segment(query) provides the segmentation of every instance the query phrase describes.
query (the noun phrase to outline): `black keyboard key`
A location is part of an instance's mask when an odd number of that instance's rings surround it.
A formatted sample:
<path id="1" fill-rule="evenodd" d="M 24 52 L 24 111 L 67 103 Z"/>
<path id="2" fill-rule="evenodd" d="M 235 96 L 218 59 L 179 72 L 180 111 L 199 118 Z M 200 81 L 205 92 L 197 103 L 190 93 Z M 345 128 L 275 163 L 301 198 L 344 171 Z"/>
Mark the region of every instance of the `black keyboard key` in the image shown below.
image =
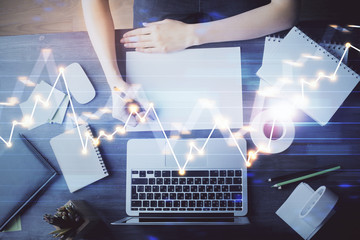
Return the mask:
<path id="1" fill-rule="evenodd" d="M 207 193 L 201 193 L 200 195 L 200 199 L 207 199 Z"/>
<path id="2" fill-rule="evenodd" d="M 209 184 L 209 178 L 203 178 L 202 180 L 202 184 Z"/>
<path id="3" fill-rule="evenodd" d="M 155 208 L 155 211 L 162 211 L 162 208 Z"/>
<path id="4" fill-rule="evenodd" d="M 180 178 L 179 180 L 179 184 L 186 184 L 186 178 Z"/>
<path id="5" fill-rule="evenodd" d="M 190 211 L 194 211 L 194 208 L 188 208 L 185 210 Z"/>
<path id="6" fill-rule="evenodd" d="M 185 199 L 193 199 L 191 197 L 191 193 L 185 193 Z"/>
<path id="7" fill-rule="evenodd" d="M 132 211 L 138 211 L 138 208 L 131 208 Z"/>
<path id="8" fill-rule="evenodd" d="M 217 184 L 217 179 L 215 178 L 210 178 L 210 184 Z"/>
<path id="9" fill-rule="evenodd" d="M 211 170 L 210 172 L 210 176 L 214 177 L 218 177 L 219 173 L 218 170 Z"/>
<path id="10" fill-rule="evenodd" d="M 174 200 L 175 198 L 176 200 L 176 193 L 170 193 L 170 199 Z"/>
<path id="11" fill-rule="evenodd" d="M 222 200 L 221 202 L 220 200 L 220 207 L 227 207 L 226 201 Z"/>
<path id="12" fill-rule="evenodd" d="M 194 183 L 194 178 L 187 178 L 187 184 L 190 185 Z"/>
<path id="13" fill-rule="evenodd" d="M 171 208 L 171 211 L 178 211 L 178 208 Z"/>
<path id="14" fill-rule="evenodd" d="M 143 185 L 148 184 L 148 179 L 146 178 L 132 178 L 132 184 L 135 185 Z"/>
<path id="15" fill-rule="evenodd" d="M 180 207 L 180 201 L 174 201 L 173 204 L 173 206 L 177 208 Z"/>
<path id="16" fill-rule="evenodd" d="M 169 193 L 162 193 L 162 199 L 165 200 L 169 199 Z"/>
<path id="17" fill-rule="evenodd" d="M 195 184 L 199 185 L 200 183 L 201 185 L 201 178 L 195 178 Z"/>
<path id="18" fill-rule="evenodd" d="M 137 188 L 137 192 L 144 192 L 144 186 L 138 186 Z"/>
<path id="19" fill-rule="evenodd" d="M 139 176 L 142 177 L 146 177 L 146 171 L 140 171 L 140 172 Z"/>
<path id="20" fill-rule="evenodd" d="M 138 198 L 138 193 L 135 193 L 131 195 L 131 198 L 135 200 L 139 199 Z"/>
<path id="21" fill-rule="evenodd" d="M 241 184 L 242 183 L 242 179 L 240 178 L 234 178 L 233 181 L 234 184 Z"/>
<path id="22" fill-rule="evenodd" d="M 155 171 L 155 172 L 154 176 L 157 177 L 161 177 L 161 171 Z"/>
<path id="23" fill-rule="evenodd" d="M 162 177 L 170 177 L 170 171 L 162 171 Z"/>
<path id="24" fill-rule="evenodd" d="M 203 211 L 210 211 L 212 209 L 208 208 L 203 208 Z"/>
<path id="25" fill-rule="evenodd" d="M 146 208 L 139 208 L 139 211 L 146 211 Z"/>
<path id="26" fill-rule="evenodd" d="M 241 170 L 235 170 L 235 176 L 241 176 Z"/>
<path id="27" fill-rule="evenodd" d="M 234 211 L 234 208 L 227 208 L 227 211 Z"/>
<path id="28" fill-rule="evenodd" d="M 219 211 L 226 211 L 226 208 L 219 208 Z"/>
<path id="29" fill-rule="evenodd" d="M 188 207 L 188 201 L 181 201 L 181 207 L 186 207 L 184 208 Z"/>
<path id="30" fill-rule="evenodd" d="M 195 211 L 202 211 L 202 208 L 195 208 Z"/>
<path id="31" fill-rule="evenodd" d="M 151 192 L 151 186 L 145 186 L 145 192 Z"/>
<path id="32" fill-rule="evenodd" d="M 132 193 L 133 194 L 137 193 L 137 187 L 136 186 L 132 186 L 131 194 Z"/>
<path id="33" fill-rule="evenodd" d="M 220 200 L 223 199 L 223 193 L 216 193 L 216 199 Z"/>
<path id="34" fill-rule="evenodd" d="M 198 193 L 193 193 L 193 199 L 196 200 L 200 198 L 200 194 Z"/>
<path id="35" fill-rule="evenodd" d="M 220 170 L 220 177 L 226 177 L 226 170 Z"/>
<path id="36" fill-rule="evenodd" d="M 161 178 L 156 178 L 156 184 L 160 185 L 163 184 L 163 179 Z"/>
<path id="37" fill-rule="evenodd" d="M 229 177 L 233 177 L 234 175 L 234 170 L 228 170 L 227 173 L 228 178 Z"/>
<path id="38" fill-rule="evenodd" d="M 164 178 L 164 184 L 169 185 L 171 182 L 170 178 Z"/>
<path id="39" fill-rule="evenodd" d="M 230 192 L 241 192 L 242 190 L 242 186 L 240 185 L 231 185 L 230 188 Z"/>
<path id="40" fill-rule="evenodd" d="M 204 206 L 207 208 L 211 207 L 211 201 L 204 201 Z"/>
<path id="41" fill-rule="evenodd" d="M 213 186 L 211 185 L 207 185 L 206 188 L 206 192 L 212 192 L 213 190 Z"/>
<path id="42" fill-rule="evenodd" d="M 131 207 L 141 207 L 142 203 L 141 201 L 131 201 Z"/>
<path id="43" fill-rule="evenodd" d="M 167 192 L 167 186 L 162 185 L 161 187 L 160 185 L 160 192 Z"/>
<path id="44" fill-rule="evenodd" d="M 204 170 L 206 171 L 200 170 L 202 171 L 198 170 L 200 171 L 192 170 L 188 170 L 190 171 L 185 171 L 185 174 L 180 176 L 179 171 L 172 171 L 172 176 L 175 177 L 208 177 L 209 175 L 209 171 Z"/>
<path id="45" fill-rule="evenodd" d="M 153 193 L 147 193 L 147 197 L 145 197 L 149 200 L 152 200 L 153 198 Z"/>
<path id="46" fill-rule="evenodd" d="M 174 186 L 168 186 L 168 192 L 174 192 L 175 188 Z"/>
<path id="47" fill-rule="evenodd" d="M 234 207 L 234 201 L 232 200 L 230 200 L 227 202 L 228 206 L 229 207 Z"/>
<path id="48" fill-rule="evenodd" d="M 165 201 L 158 201 L 158 207 L 164 207 L 165 205 Z"/>
<path id="49" fill-rule="evenodd" d="M 222 185 L 222 192 L 228 192 L 229 188 L 228 185 Z"/>
<path id="50" fill-rule="evenodd" d="M 185 185 L 184 187 L 183 185 L 183 192 L 189 192 L 190 190 L 190 186 Z"/>
<path id="51" fill-rule="evenodd" d="M 159 200 L 161 199 L 161 193 L 155 193 L 154 195 L 154 199 Z"/>
<path id="52" fill-rule="evenodd" d="M 221 190 L 221 186 L 219 185 L 215 185 L 214 188 L 214 192 L 220 192 Z"/>
<path id="53" fill-rule="evenodd" d="M 159 186 L 152 186 L 152 192 L 159 192 Z"/>
<path id="54" fill-rule="evenodd" d="M 235 208 L 236 211 L 242 211 L 242 208 Z"/>
<path id="55" fill-rule="evenodd" d="M 212 207 L 219 207 L 219 201 L 212 201 Z"/>
<path id="56" fill-rule="evenodd" d="M 230 199 L 231 197 L 230 193 L 224 193 L 223 196 L 224 194 L 224 199 Z"/>
<path id="57" fill-rule="evenodd" d="M 172 206 L 172 201 L 166 201 L 165 203 L 166 207 L 171 208 Z"/>
<path id="58" fill-rule="evenodd" d="M 178 185 L 175 187 L 175 191 L 178 192 L 182 192 L 183 190 L 182 191 L 182 186 Z"/>
<path id="59" fill-rule="evenodd" d="M 179 208 L 179 211 L 186 211 L 186 208 Z"/>
<path id="60" fill-rule="evenodd" d="M 139 199 L 146 199 L 146 194 L 144 193 L 139 193 Z"/>
<path id="61" fill-rule="evenodd" d="M 184 193 L 177 193 L 177 199 L 180 200 L 184 199 Z"/>
<path id="62" fill-rule="evenodd" d="M 208 193 L 208 199 L 215 199 L 215 193 Z"/>
<path id="63" fill-rule="evenodd" d="M 149 203 L 150 205 L 149 201 L 144 201 L 142 203 L 144 208 L 145 207 L 149 207 Z"/>
<path id="64" fill-rule="evenodd" d="M 197 191 L 201 192 L 205 192 L 206 191 L 206 187 L 202 185 L 203 186 L 199 186 L 198 188 L 199 190 Z"/>
<path id="65" fill-rule="evenodd" d="M 226 178 L 225 180 L 226 184 L 232 184 L 232 178 Z"/>
<path id="66" fill-rule="evenodd" d="M 171 183 L 174 185 L 178 184 L 179 180 L 178 178 L 172 178 Z"/>
<path id="67" fill-rule="evenodd" d="M 242 201 L 235 201 L 235 207 L 242 207 Z"/>
<path id="68" fill-rule="evenodd" d="M 154 211 L 154 208 L 147 208 L 147 211 Z"/>
<path id="69" fill-rule="evenodd" d="M 218 208 L 211 208 L 211 211 L 218 211 Z"/>
<path id="70" fill-rule="evenodd" d="M 225 179 L 223 178 L 218 178 L 218 184 L 224 184 L 225 183 Z"/>
<path id="71" fill-rule="evenodd" d="M 203 207 L 203 201 L 196 201 L 196 206 L 199 207 Z"/>
<path id="72" fill-rule="evenodd" d="M 240 193 L 232 193 L 232 199 L 241 200 L 242 198 L 242 194 Z"/>
<path id="73" fill-rule="evenodd" d="M 157 207 L 157 201 L 151 201 L 150 204 L 150 206 L 154 208 L 155 207 Z"/>
<path id="74" fill-rule="evenodd" d="M 163 208 L 163 211 L 170 211 L 170 208 Z"/>
<path id="75" fill-rule="evenodd" d="M 193 207 L 192 208 L 196 206 L 196 205 L 195 201 L 189 201 L 189 207 Z"/>
<path id="76" fill-rule="evenodd" d="M 197 192 L 198 191 L 198 187 L 193 185 L 192 187 L 191 185 L 191 192 Z"/>
<path id="77" fill-rule="evenodd" d="M 149 184 L 155 184 L 155 178 L 149 178 Z"/>
<path id="78" fill-rule="evenodd" d="M 138 174 L 140 172 L 136 170 L 134 170 L 133 169 L 132 174 Z"/>
<path id="79" fill-rule="evenodd" d="M 150 170 L 149 171 L 148 169 L 147 174 L 154 174 L 154 171 Z"/>

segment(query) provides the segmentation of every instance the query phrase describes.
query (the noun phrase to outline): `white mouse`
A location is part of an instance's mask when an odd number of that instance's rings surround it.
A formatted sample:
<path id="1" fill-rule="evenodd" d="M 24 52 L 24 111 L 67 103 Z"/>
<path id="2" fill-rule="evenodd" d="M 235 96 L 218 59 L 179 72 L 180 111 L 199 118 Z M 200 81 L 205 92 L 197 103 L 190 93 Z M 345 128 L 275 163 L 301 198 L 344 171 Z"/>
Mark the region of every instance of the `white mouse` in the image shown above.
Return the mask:
<path id="1" fill-rule="evenodd" d="M 96 92 L 93 86 L 80 64 L 76 63 L 73 63 L 69 65 L 64 69 L 64 75 L 70 92 L 72 97 L 78 102 L 81 104 L 85 104 L 89 102 L 95 97 L 96 93 Z"/>

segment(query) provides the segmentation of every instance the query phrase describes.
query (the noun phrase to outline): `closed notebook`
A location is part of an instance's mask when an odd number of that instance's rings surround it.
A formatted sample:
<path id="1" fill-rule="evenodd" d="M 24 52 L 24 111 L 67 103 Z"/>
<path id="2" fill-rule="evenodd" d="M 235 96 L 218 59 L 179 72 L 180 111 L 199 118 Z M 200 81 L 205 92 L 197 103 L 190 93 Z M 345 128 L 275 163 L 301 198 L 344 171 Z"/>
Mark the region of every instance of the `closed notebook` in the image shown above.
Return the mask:
<path id="1" fill-rule="evenodd" d="M 34 151 L 21 137 L 13 137 L 12 147 L 8 148 L 4 144 L 0 143 L 0 231 L 29 203 L 33 200 L 33 199 L 50 181 L 56 174 L 56 172 L 42 156 Z"/>
<path id="2" fill-rule="evenodd" d="M 89 140 L 86 149 L 86 154 L 83 153 L 83 148 L 77 128 L 70 130 L 51 139 L 50 143 L 70 192 L 74 192 L 109 175 L 101 156 L 98 148 L 92 144 L 91 138 Z M 80 130 L 84 143 L 86 139 L 86 131 L 92 136 L 91 131 L 88 125 L 80 125 Z"/>
<path id="3" fill-rule="evenodd" d="M 295 26 L 277 46 L 275 51 L 266 55 L 266 59 L 257 73 L 258 76 L 264 80 L 271 86 L 279 89 L 278 96 L 293 103 L 301 109 L 321 125 L 325 125 L 340 107 L 347 97 L 358 83 L 360 78 L 357 74 L 343 63 L 339 64 L 339 59 L 310 38 Z M 324 77 L 322 77 L 318 80 L 320 72 L 326 76 L 331 76 L 336 72 L 336 79 L 334 80 Z M 309 83 L 316 83 L 312 87 Z"/>

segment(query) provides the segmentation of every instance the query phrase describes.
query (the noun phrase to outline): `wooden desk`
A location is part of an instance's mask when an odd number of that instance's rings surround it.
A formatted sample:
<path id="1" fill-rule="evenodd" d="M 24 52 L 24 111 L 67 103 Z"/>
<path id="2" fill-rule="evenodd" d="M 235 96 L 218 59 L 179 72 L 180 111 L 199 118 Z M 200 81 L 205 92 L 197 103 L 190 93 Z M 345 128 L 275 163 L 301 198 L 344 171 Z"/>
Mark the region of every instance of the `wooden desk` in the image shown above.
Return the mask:
<path id="1" fill-rule="evenodd" d="M 314 239 L 359 239 L 360 187 L 360 150 L 359 145 L 360 115 L 358 86 L 348 98 L 329 124 L 322 128 L 300 112 L 302 122 L 296 123 L 296 137 L 291 147 L 281 154 L 261 156 L 249 170 L 249 212 L 248 216 L 252 224 L 248 226 L 220 226 L 215 228 L 210 226 L 110 226 L 110 223 L 125 216 L 125 190 L 126 144 L 130 138 L 141 138 L 152 137 L 152 133 L 130 133 L 122 137 L 117 137 L 111 142 L 103 141 L 100 148 L 110 176 L 87 187 L 73 194 L 69 193 L 64 179 L 60 174 L 26 211 L 21 215 L 22 231 L 10 233 L 0 233 L 0 239 L 52 239 L 48 234 L 54 229 L 41 218 L 46 213 L 54 213 L 55 209 L 70 199 L 83 199 L 88 201 L 102 216 L 106 226 L 98 230 L 93 239 L 267 239 L 302 239 L 274 213 L 287 198 L 297 184 L 289 186 L 282 190 L 273 189 L 265 180 L 270 177 L 332 164 L 341 165 L 343 170 L 307 181 L 314 189 L 322 185 L 327 186 L 340 197 L 335 214 L 323 228 L 315 235 Z M 97 90 L 97 97 L 88 105 L 75 105 L 77 113 L 92 112 L 104 106 L 109 96 L 109 90 L 99 63 L 90 43 L 86 32 L 0 37 L 0 103 L 14 94 L 22 101 L 26 100 L 34 87 L 25 87 L 18 80 L 18 76 L 29 76 L 33 70 L 42 48 L 50 48 L 57 66 L 65 66 L 75 61 L 82 65 Z M 212 47 L 221 46 L 241 46 L 244 99 L 244 123 L 249 121 L 252 104 L 259 81 L 255 74 L 261 64 L 263 48 L 263 38 L 239 43 L 213 44 Z M 60 170 L 49 144 L 49 139 L 64 131 L 64 126 L 47 124 L 30 131 L 19 128 L 15 131 L 24 132 L 58 170 Z M 1 122 L 0 135 L 5 136 L 9 134 L 12 120 L 22 118 L 19 107 L 0 107 L 0 118 Z M 101 128 L 112 132 L 117 121 L 105 115 L 102 119 L 89 121 L 96 136 Z M 56 77 L 56 72 L 50 76 L 45 68 L 37 79 L 49 82 Z M 120 68 L 124 74 L 124 51 L 118 46 Z M 246 136 L 249 148 L 253 147 L 251 140 Z M 197 136 L 202 133 L 197 131 L 190 136 Z M 1 142 L 0 151 L 5 147 Z M 16 88 L 18 92 L 12 92 Z"/>

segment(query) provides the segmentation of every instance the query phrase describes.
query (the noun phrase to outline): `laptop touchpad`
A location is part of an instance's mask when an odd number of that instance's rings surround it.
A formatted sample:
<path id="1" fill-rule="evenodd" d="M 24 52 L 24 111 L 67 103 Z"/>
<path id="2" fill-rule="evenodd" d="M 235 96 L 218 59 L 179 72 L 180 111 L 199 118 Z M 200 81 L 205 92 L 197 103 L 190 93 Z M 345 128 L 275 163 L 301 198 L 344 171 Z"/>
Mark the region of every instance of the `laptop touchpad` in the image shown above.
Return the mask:
<path id="1" fill-rule="evenodd" d="M 200 150 L 204 143 L 204 139 L 191 139 L 187 140 L 170 140 L 170 143 L 175 154 L 176 158 L 173 155 L 169 144 L 166 144 L 165 151 L 166 156 L 165 160 L 166 167 L 173 168 L 178 168 L 177 161 L 182 169 L 186 163 L 185 169 L 198 168 L 202 168 L 207 167 L 207 155 L 199 153 L 196 149 L 197 148 Z M 196 148 L 194 146 L 190 154 L 191 145 L 194 145 Z"/>

